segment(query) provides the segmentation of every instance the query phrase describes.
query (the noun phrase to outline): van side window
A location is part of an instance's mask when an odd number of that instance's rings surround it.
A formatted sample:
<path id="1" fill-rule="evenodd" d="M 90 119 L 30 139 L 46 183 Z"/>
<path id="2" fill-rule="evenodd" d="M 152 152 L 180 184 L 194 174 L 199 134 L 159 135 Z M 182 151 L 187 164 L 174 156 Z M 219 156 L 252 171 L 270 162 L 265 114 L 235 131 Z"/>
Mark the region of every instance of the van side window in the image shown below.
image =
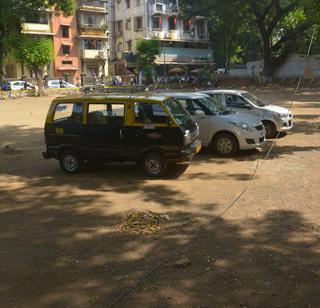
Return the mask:
<path id="1" fill-rule="evenodd" d="M 56 107 L 54 115 L 54 123 L 62 123 L 60 122 L 66 123 L 81 124 L 82 122 L 82 115 L 83 105 L 80 103 L 61 103 L 56 106 Z"/>
<path id="2" fill-rule="evenodd" d="M 137 123 L 150 124 L 164 124 L 168 123 L 169 117 L 168 115 L 161 105 L 156 103 L 141 103 L 137 102 L 136 104 L 135 102 L 135 122 Z"/>
<path id="3" fill-rule="evenodd" d="M 104 103 L 102 104 L 89 104 L 88 117 L 88 124 L 95 124 L 116 125 L 124 125 L 125 113 L 125 108 L 124 104 L 112 103 Z"/>

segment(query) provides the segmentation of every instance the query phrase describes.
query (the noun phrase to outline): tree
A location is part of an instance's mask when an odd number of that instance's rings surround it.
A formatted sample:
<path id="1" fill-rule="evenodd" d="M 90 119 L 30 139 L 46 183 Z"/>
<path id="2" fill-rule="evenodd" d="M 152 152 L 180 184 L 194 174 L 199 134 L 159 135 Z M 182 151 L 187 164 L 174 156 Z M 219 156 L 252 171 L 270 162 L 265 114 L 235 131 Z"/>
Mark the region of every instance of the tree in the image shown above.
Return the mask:
<path id="1" fill-rule="evenodd" d="M 65 15 L 71 15 L 73 11 L 73 0 L 25 0 L 21 1 L 13 0 L 0 0 L 0 69 L 0 75 L 4 74 L 3 73 L 3 64 L 5 55 L 10 51 L 11 46 L 8 45 L 8 38 L 13 35 L 20 34 L 21 32 L 21 21 L 30 19 L 40 15 L 41 13 L 41 9 L 53 8 L 57 14 L 60 12 L 64 12 Z"/>
<path id="2" fill-rule="evenodd" d="M 44 66 L 54 60 L 53 45 L 52 40 L 44 38 L 35 38 L 25 35 L 20 35 L 18 39 L 15 44 L 15 56 L 17 60 L 29 67 L 34 73 L 37 80 L 39 91 L 39 95 L 43 97 L 43 72 Z"/>
<path id="3" fill-rule="evenodd" d="M 156 58 L 160 53 L 160 41 L 157 39 L 139 39 L 136 44 L 137 56 L 137 62 L 139 71 L 143 71 L 146 77 L 148 83 L 152 80 L 152 75 L 154 67 L 155 60 Z"/>
<path id="4" fill-rule="evenodd" d="M 261 49 L 264 61 L 264 66 L 263 75 L 268 78 L 272 78 L 276 69 L 282 64 L 290 52 L 298 52 L 299 41 L 303 40 L 307 33 L 310 35 L 310 30 L 318 21 L 320 16 L 315 16 L 315 12 L 319 12 L 320 4 L 318 0 L 227 0 L 199 0 L 195 3 L 190 0 L 182 0 L 183 11 L 189 16 L 202 15 L 207 16 L 211 22 L 211 33 L 218 34 L 216 29 L 227 42 L 229 36 L 232 40 L 232 53 L 235 53 L 240 45 L 242 53 L 246 48 L 247 52 L 254 49 L 256 54 L 259 54 L 257 47 Z M 247 34 L 252 38 L 259 35 L 261 44 L 255 39 L 251 41 L 250 45 L 244 48 L 250 41 L 246 40 Z M 227 52 L 230 47 L 226 48 Z"/>

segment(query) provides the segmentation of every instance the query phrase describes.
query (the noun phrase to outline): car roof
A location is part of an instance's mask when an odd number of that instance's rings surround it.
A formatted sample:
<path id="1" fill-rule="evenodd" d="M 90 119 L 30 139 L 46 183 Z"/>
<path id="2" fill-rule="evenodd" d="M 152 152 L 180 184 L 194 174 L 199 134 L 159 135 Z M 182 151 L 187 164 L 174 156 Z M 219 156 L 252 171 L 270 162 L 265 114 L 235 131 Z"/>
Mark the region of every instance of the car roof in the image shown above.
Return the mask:
<path id="1" fill-rule="evenodd" d="M 150 93 L 151 94 L 132 94 L 134 95 L 126 94 L 128 95 L 122 94 L 92 94 L 78 95 L 59 97 L 53 100 L 54 103 L 81 102 L 97 102 L 112 101 L 112 100 L 125 102 L 128 101 L 138 101 L 143 102 L 141 101 L 156 102 L 161 102 L 169 98 L 169 96 Z"/>
<path id="2" fill-rule="evenodd" d="M 232 94 L 247 93 L 247 91 L 240 90 L 234 89 L 218 89 L 214 90 L 207 90 L 199 91 L 199 93 L 208 93 L 212 94 L 219 93 Z"/>
<path id="3" fill-rule="evenodd" d="M 171 92 L 173 93 L 167 92 L 169 93 L 162 93 L 165 95 L 171 97 L 185 99 L 196 99 L 201 98 L 208 97 L 205 93 L 195 92 L 180 92 L 182 93 L 175 92 Z"/>

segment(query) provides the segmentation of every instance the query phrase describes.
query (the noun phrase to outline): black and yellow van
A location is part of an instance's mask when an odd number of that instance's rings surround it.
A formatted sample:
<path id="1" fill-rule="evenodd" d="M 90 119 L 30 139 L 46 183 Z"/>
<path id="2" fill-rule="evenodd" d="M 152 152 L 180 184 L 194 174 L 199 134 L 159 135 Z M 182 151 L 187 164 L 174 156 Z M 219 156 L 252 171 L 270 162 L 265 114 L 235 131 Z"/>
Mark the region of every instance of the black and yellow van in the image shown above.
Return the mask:
<path id="1" fill-rule="evenodd" d="M 47 150 L 42 155 L 47 159 L 54 158 L 59 160 L 61 168 L 68 173 L 74 173 L 78 172 L 83 162 L 99 160 L 108 161 L 124 161 L 141 163 L 143 169 L 149 176 L 161 176 L 166 172 L 168 163 L 188 163 L 201 148 L 201 144 L 198 138 L 199 128 L 182 106 L 174 98 L 158 95 L 142 96 L 118 95 L 91 95 L 82 96 L 62 97 L 53 100 L 48 113 L 45 126 L 45 138 Z"/>

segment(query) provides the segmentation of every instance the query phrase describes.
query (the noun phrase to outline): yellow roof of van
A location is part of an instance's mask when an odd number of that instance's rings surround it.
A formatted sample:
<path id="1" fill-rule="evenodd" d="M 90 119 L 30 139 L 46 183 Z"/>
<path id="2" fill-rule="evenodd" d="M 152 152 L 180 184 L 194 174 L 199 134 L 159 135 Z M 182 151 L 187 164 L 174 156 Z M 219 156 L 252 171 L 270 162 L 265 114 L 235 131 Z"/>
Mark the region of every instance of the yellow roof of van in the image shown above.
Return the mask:
<path id="1" fill-rule="evenodd" d="M 151 93 L 147 94 L 132 94 L 134 95 L 126 94 L 89 94 L 58 97 L 52 101 L 57 103 L 64 102 L 94 102 L 113 101 L 111 100 L 126 102 L 124 101 L 129 101 L 152 102 L 160 102 L 165 100 L 169 98 L 170 96 L 158 94 Z"/>

